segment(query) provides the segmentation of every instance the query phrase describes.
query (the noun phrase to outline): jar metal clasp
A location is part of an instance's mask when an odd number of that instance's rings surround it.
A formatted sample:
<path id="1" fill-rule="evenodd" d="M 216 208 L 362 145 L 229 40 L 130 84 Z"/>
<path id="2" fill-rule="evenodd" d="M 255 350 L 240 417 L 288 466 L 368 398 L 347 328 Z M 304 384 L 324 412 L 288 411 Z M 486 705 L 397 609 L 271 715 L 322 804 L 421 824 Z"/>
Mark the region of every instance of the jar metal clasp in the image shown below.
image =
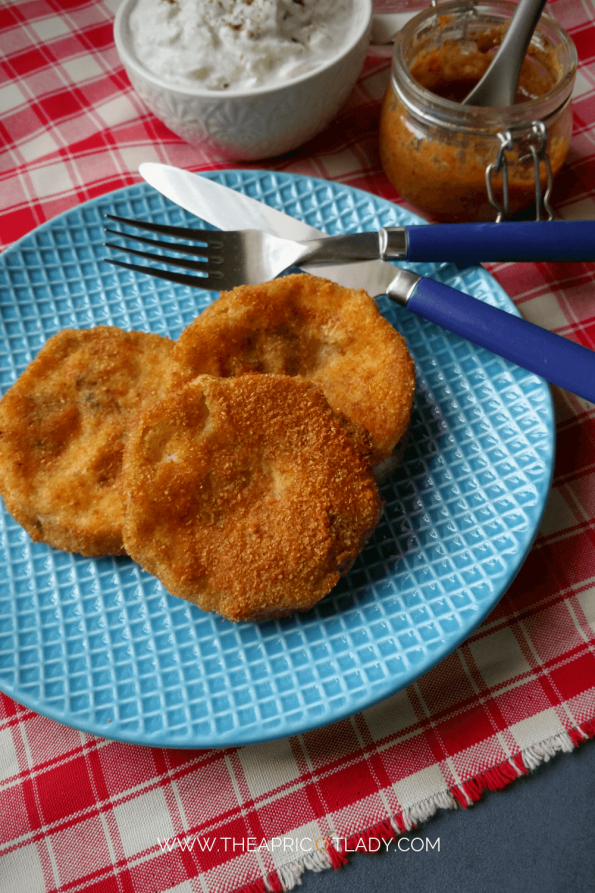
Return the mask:
<path id="1" fill-rule="evenodd" d="M 509 186 L 507 153 L 519 148 L 522 142 L 530 151 L 518 158 L 519 163 L 525 163 L 532 158 L 535 189 L 536 220 L 542 220 L 542 211 L 548 220 L 554 220 L 554 214 L 549 201 L 552 185 L 551 167 L 547 150 L 547 129 L 543 121 L 533 121 L 528 134 L 526 130 L 516 135 L 510 130 L 497 133 L 500 144 L 496 160 L 486 167 L 485 178 L 488 198 L 497 213 L 496 222 L 509 219 Z M 499 173 L 502 177 L 502 206 L 497 202 L 493 186 L 493 176 Z M 544 192 L 541 185 L 540 162 L 544 163 L 546 174 L 546 187 Z"/>

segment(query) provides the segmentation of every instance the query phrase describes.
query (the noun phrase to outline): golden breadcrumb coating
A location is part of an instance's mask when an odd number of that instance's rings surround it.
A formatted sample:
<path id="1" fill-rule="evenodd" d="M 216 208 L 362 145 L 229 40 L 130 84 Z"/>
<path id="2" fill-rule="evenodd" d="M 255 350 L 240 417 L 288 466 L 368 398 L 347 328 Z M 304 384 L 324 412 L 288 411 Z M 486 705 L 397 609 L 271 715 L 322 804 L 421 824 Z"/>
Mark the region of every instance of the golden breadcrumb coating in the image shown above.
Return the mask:
<path id="1" fill-rule="evenodd" d="M 249 372 L 300 375 L 318 384 L 332 407 L 365 427 L 371 434 L 373 445 L 372 464 L 377 465 L 389 456 L 408 428 L 415 384 L 414 366 L 404 339 L 379 312 L 376 302 L 364 290 L 350 290 L 324 279 L 306 274 L 296 274 L 255 286 L 241 286 L 229 292 L 223 292 L 181 335 L 173 351 L 172 383 L 175 388 L 201 374 L 229 377 Z"/>
<path id="2" fill-rule="evenodd" d="M 130 419 L 143 405 L 160 396 L 170 361 L 172 342 L 157 335 L 124 331 L 116 327 L 101 326 L 84 330 L 64 329 L 52 337 L 0 401 L 0 491 L 8 511 L 35 541 L 43 541 L 56 548 L 91 556 L 123 553 L 122 528 L 122 502 L 119 488 L 123 447 Z"/>
<path id="3" fill-rule="evenodd" d="M 192 601 L 205 611 L 215 611 L 234 621 L 262 619 L 308 609 L 330 591 L 364 545 L 377 523 L 382 502 L 369 464 L 370 440 L 365 430 L 332 411 L 320 389 L 300 377 L 249 374 L 227 379 L 202 375 L 139 415 L 127 439 L 123 466 L 124 540 L 127 552 L 147 570 L 158 577 L 170 593 Z"/>

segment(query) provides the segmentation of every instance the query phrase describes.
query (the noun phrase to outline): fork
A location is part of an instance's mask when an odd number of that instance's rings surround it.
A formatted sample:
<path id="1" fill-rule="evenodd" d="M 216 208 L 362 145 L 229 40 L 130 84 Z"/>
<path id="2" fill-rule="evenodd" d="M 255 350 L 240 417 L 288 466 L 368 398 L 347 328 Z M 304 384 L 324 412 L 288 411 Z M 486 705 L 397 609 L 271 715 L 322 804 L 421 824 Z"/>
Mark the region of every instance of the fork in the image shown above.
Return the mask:
<path id="1" fill-rule="evenodd" d="M 497 223 L 472 223 L 395 226 L 381 228 L 377 231 L 324 237 L 308 241 L 295 241 L 279 237 L 259 229 L 218 232 L 140 222 L 108 214 L 110 218 L 131 227 L 194 242 L 192 245 L 168 242 L 107 230 L 111 233 L 159 248 L 190 255 L 195 259 L 167 258 L 127 248 L 128 253 L 199 272 L 204 281 L 166 276 L 154 269 L 142 268 L 145 272 L 188 285 L 223 290 L 242 284 L 255 284 L 271 279 L 292 265 L 340 265 L 365 260 L 397 260 L 459 263 L 466 265 L 489 261 L 582 261 L 595 259 L 595 220 Z M 119 247 L 109 242 L 111 248 Z"/>
<path id="2" fill-rule="evenodd" d="M 595 404 L 595 352 L 567 339 L 428 277 L 381 262 L 379 266 L 388 268 L 373 283 L 371 277 L 366 290 L 374 297 L 384 294 L 410 311 L 590 401 Z M 191 255 L 193 259 L 167 257 L 133 249 L 124 249 L 112 243 L 106 243 L 107 247 L 124 250 L 131 254 L 195 271 L 199 275 L 189 275 L 106 258 L 112 264 L 181 284 L 211 290 L 228 290 L 242 284 L 256 284 L 270 280 L 293 264 L 311 262 L 312 254 L 324 257 L 324 262 L 341 262 L 334 250 L 329 258 L 324 243 L 335 242 L 334 238 L 315 240 L 308 243 L 289 242 L 261 231 L 217 232 L 138 222 L 108 214 L 110 220 L 159 234 L 195 241 L 192 245 L 149 239 L 108 230 L 112 234 L 149 244 L 157 248 Z M 354 236 L 335 237 L 345 247 Z M 376 257 L 378 257 L 378 233 L 368 233 L 376 242 Z M 493 224 L 501 228 L 510 224 Z"/>

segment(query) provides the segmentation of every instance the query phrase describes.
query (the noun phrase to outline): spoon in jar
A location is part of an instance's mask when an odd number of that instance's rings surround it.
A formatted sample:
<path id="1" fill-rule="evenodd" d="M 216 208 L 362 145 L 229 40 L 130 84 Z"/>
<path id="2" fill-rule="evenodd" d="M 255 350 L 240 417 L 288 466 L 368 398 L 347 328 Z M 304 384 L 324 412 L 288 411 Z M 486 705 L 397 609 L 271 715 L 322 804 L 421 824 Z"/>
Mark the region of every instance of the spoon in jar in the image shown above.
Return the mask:
<path id="1" fill-rule="evenodd" d="M 520 72 L 527 48 L 547 0 L 520 0 L 500 46 L 483 77 L 464 100 L 462 104 L 488 107 L 509 106 L 514 104 Z"/>

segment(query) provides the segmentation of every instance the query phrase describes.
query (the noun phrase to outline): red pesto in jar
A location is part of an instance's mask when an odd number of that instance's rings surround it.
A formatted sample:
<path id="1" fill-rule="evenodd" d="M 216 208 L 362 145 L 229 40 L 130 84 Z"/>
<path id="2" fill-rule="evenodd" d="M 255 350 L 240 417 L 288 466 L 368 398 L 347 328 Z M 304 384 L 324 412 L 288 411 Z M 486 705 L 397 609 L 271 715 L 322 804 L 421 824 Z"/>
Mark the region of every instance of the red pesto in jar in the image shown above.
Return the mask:
<path id="1" fill-rule="evenodd" d="M 380 152 L 384 171 L 402 197 L 439 221 L 494 220 L 496 212 L 488 201 L 485 176 L 486 167 L 496 160 L 500 143 L 494 133 L 449 130 L 436 124 L 419 121 L 397 94 L 391 81 L 383 103 L 380 124 Z M 505 26 L 496 25 L 474 37 L 475 47 L 471 49 L 452 40 L 446 40 L 441 44 L 417 48 L 410 67 L 410 74 L 417 83 L 435 95 L 459 104 L 480 79 L 493 58 L 492 50 L 500 44 Z M 561 78 L 561 69 L 555 48 L 543 49 L 531 45 L 522 67 L 515 104 L 545 96 Z M 510 215 L 535 203 L 534 160 L 525 148 L 507 152 Z M 549 125 L 547 149 L 554 178 L 563 165 L 568 149 L 568 127 L 558 127 Z M 502 175 L 494 173 L 492 181 L 496 198 L 502 205 Z M 543 191 L 546 186 L 546 170 L 543 161 L 540 165 L 540 178 Z M 482 109 L 478 109 L 478 131 L 483 129 L 479 122 Z"/>

